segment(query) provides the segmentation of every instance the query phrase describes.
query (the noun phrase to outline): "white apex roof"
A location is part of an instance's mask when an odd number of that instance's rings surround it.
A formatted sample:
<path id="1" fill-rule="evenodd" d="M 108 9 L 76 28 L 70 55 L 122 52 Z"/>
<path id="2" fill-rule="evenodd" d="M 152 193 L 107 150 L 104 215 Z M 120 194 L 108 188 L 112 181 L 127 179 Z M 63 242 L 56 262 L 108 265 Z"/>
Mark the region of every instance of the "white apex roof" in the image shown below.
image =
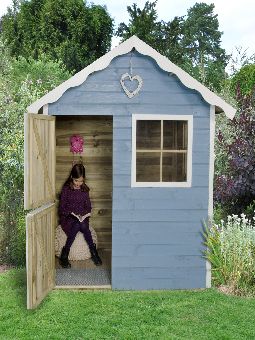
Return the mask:
<path id="1" fill-rule="evenodd" d="M 78 86 L 84 82 L 91 73 L 104 69 L 109 65 L 113 58 L 130 52 L 133 48 L 141 54 L 146 55 L 154 59 L 162 70 L 175 74 L 186 87 L 196 90 L 201 94 L 205 101 L 212 105 L 216 106 L 218 112 L 224 111 L 227 117 L 231 119 L 234 117 L 236 111 L 237 110 L 207 88 L 169 60 L 137 37 L 133 36 L 128 39 L 89 65 L 79 72 L 36 101 L 27 108 L 28 113 L 37 113 L 41 107 L 50 103 L 57 101 L 64 93 L 64 92 L 70 88 Z"/>

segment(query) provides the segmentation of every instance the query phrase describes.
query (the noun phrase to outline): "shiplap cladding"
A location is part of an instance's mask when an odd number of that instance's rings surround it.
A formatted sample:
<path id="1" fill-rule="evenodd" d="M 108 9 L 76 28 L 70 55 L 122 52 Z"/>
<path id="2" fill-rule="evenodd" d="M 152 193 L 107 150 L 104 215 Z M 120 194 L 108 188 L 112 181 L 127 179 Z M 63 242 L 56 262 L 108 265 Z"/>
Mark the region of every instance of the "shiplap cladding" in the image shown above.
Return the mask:
<path id="1" fill-rule="evenodd" d="M 133 52 L 132 57 L 133 75 L 137 74 L 143 78 L 143 86 L 138 95 L 130 99 L 125 94 L 120 85 L 120 79 L 122 74 L 129 72 L 130 59 L 131 53 L 115 58 L 106 69 L 91 74 L 83 84 L 77 87 L 69 89 L 57 102 L 49 105 L 49 115 L 113 115 L 113 159 L 112 210 L 112 289 L 173 289 L 206 287 L 206 260 L 202 257 L 203 243 L 201 233 L 203 220 L 208 217 L 209 152 L 209 139 L 210 107 L 196 91 L 186 88 L 176 77 L 161 70 L 153 59 Z M 131 118 L 133 113 L 138 114 L 152 114 L 193 115 L 192 188 L 131 188 Z"/>

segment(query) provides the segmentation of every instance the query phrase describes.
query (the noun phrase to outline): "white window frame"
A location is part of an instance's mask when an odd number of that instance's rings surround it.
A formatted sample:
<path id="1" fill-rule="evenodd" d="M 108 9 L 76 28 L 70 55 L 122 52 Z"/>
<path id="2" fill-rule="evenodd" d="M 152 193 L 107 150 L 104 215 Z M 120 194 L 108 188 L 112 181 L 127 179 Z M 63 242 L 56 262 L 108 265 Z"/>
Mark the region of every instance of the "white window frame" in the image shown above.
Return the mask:
<path id="1" fill-rule="evenodd" d="M 193 115 L 173 115 L 151 114 L 132 114 L 132 150 L 131 173 L 131 187 L 191 187 L 192 177 L 192 157 L 193 135 Z M 188 122 L 188 134 L 187 157 L 187 180 L 183 182 L 137 182 L 136 179 L 136 129 L 137 123 L 136 125 L 137 120 L 184 120 Z"/>

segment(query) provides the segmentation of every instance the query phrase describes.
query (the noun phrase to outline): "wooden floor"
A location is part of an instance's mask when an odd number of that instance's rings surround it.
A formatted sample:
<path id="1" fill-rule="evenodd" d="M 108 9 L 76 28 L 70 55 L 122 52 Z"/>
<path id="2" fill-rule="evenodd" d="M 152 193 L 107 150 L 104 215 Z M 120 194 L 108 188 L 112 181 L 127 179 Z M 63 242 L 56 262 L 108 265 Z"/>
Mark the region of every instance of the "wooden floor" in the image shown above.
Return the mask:
<path id="1" fill-rule="evenodd" d="M 102 265 L 99 267 L 106 268 L 110 268 L 111 270 L 111 252 L 110 250 L 98 249 L 98 253 L 102 261 Z M 96 268 L 97 266 L 93 263 L 91 259 L 86 259 L 88 260 L 78 261 L 68 261 L 71 263 L 71 267 L 74 268 L 79 269 L 83 269 Z M 60 263 L 59 265 L 59 260 L 56 256 L 55 258 L 55 267 L 56 269 L 61 268 Z"/>

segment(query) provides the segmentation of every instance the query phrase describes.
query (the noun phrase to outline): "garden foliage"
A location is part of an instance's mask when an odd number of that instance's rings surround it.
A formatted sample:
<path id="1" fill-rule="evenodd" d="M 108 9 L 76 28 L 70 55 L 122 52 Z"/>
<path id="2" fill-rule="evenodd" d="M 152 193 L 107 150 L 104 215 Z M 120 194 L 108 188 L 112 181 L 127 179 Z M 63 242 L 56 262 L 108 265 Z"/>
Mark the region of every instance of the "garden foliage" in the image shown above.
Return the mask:
<path id="1" fill-rule="evenodd" d="M 242 213 L 240 218 L 238 215 L 232 215 L 228 217 L 226 222 L 222 220 L 218 225 L 214 224 L 210 229 L 206 228 L 205 238 L 207 239 L 205 243 L 207 247 L 206 256 L 212 265 L 212 275 L 214 284 L 218 286 L 222 285 L 227 286 L 234 292 L 238 293 L 249 290 L 250 288 L 254 287 L 255 281 L 255 217 L 251 221 Z"/>
<path id="2" fill-rule="evenodd" d="M 69 71 L 78 71 L 109 51 L 111 44 L 111 40 L 113 28 L 113 21 L 104 6 L 89 4 L 82 0 L 25 0 L 21 1 L 14 1 L 7 14 L 3 16 L 1 25 L 3 37 L 10 48 L 11 55 L 17 57 L 22 56 L 27 59 L 31 57 L 37 60 L 42 54 L 46 54 L 51 60 L 62 60 Z"/>
<path id="3" fill-rule="evenodd" d="M 222 204 L 225 208 L 227 213 L 240 213 L 246 211 L 247 213 L 251 206 L 255 207 L 255 105 L 255 72 L 254 63 L 243 67 L 237 72 L 233 76 L 229 82 L 230 88 L 235 97 L 238 108 L 236 115 L 233 120 L 227 120 L 221 119 L 222 125 L 218 129 L 216 143 L 216 163 L 214 195 L 216 203 Z M 252 209 L 250 216 L 254 213 Z"/>
<path id="4" fill-rule="evenodd" d="M 2 58 L 0 65 L 0 124 L 1 128 L 0 133 L 1 142 L 0 153 L 0 255 L 1 253 L 0 261 L 17 265 L 25 264 L 25 226 L 23 206 L 23 171 L 24 163 L 23 159 L 24 149 L 24 134 L 23 129 L 24 115 L 27 106 L 63 81 L 70 77 L 70 73 L 65 68 L 61 62 L 56 63 L 49 60 L 44 56 L 40 59 L 36 61 L 31 59 L 27 60 L 20 58 L 17 60 L 11 59 L 8 49 L 0 42 L 0 51 Z"/>
<path id="5" fill-rule="evenodd" d="M 246 209 L 255 199 L 255 114 L 254 110 L 245 109 L 238 116 L 228 123 L 233 131 L 232 140 L 229 142 L 224 139 L 223 133 L 219 130 L 218 137 L 218 142 L 227 153 L 227 157 L 224 172 L 215 177 L 215 200 L 225 206 L 229 212 L 233 212 L 240 213 Z"/>
<path id="6" fill-rule="evenodd" d="M 119 26 L 116 33 L 123 41 L 135 34 L 140 38 L 186 71 L 199 81 L 213 89 L 219 91 L 225 76 L 225 68 L 229 58 L 226 54 L 226 52 L 221 46 L 221 39 L 222 33 L 219 29 L 219 24 L 217 14 L 214 14 L 214 4 L 197 3 L 188 10 L 186 15 L 180 17 L 176 17 L 171 21 L 167 22 L 161 21 L 157 21 L 157 11 L 156 9 L 157 1 L 146 1 L 143 9 L 141 9 L 135 4 L 126 8 L 130 17 L 128 24 L 122 23 Z"/>
<path id="7" fill-rule="evenodd" d="M 235 92 L 238 103 L 240 108 L 245 109 L 251 107 L 255 108 L 254 107 L 255 99 L 255 64 L 250 64 L 243 66 L 239 71 L 235 73 L 231 80 L 231 86 L 233 91 Z"/>

